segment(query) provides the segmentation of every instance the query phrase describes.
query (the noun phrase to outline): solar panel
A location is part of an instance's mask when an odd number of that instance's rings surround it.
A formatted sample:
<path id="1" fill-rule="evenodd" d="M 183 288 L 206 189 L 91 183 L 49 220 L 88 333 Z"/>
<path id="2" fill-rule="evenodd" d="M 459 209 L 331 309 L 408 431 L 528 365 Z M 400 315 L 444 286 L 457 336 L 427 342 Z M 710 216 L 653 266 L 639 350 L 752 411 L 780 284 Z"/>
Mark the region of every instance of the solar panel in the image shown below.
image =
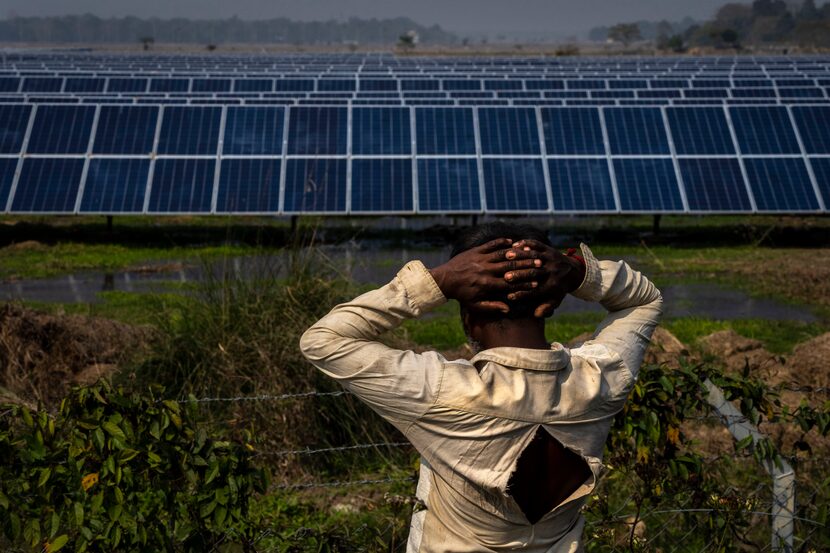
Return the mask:
<path id="1" fill-rule="evenodd" d="M 342 158 L 338 159 L 324 158 L 311 158 L 307 159 L 288 159 L 287 164 L 283 211 L 287 213 L 318 212 L 346 212 L 347 170 L 347 160 Z"/>
<path id="2" fill-rule="evenodd" d="M 281 155 L 283 146 L 284 108 L 278 107 L 227 107 L 225 130 L 223 140 L 223 155 Z"/>
<path id="3" fill-rule="evenodd" d="M 738 160 L 733 158 L 686 158 L 678 160 L 680 172 L 687 199 L 688 206 L 691 211 L 723 211 L 738 212 L 751 210 L 751 205 L 746 189 Z"/>
<path id="4" fill-rule="evenodd" d="M 455 212 L 477 212 L 481 210 L 480 186 L 477 161 L 473 158 L 454 158 L 452 159 L 419 159 L 417 163 L 418 183 L 418 207 L 420 212 L 450 213 Z"/>
<path id="5" fill-rule="evenodd" d="M 99 78 L 67 78 L 63 88 L 64 92 L 84 93 L 103 92 L 106 83 L 105 79 Z"/>
<path id="6" fill-rule="evenodd" d="M 125 159 L 99 158 L 90 160 L 79 211 L 85 213 L 141 213 L 143 208 L 150 164 L 150 159 Z"/>
<path id="7" fill-rule="evenodd" d="M 778 106 L 766 106 L 762 107 L 731 107 L 730 112 L 739 146 L 742 154 L 790 154 L 801 153 L 799 148 L 786 108 Z"/>
<path id="8" fill-rule="evenodd" d="M 230 79 L 193 79 L 191 88 L 193 92 L 230 92 L 232 83 Z"/>
<path id="9" fill-rule="evenodd" d="M 695 107 L 687 108 L 667 108 L 666 112 L 672 135 L 676 153 L 680 155 L 725 155 L 734 154 L 735 150 L 726 117 L 723 108 Z"/>
<path id="10" fill-rule="evenodd" d="M 472 109 L 466 108 L 416 108 L 416 141 L 418 154 L 427 155 L 476 155 L 475 129 Z"/>
<path id="11" fill-rule="evenodd" d="M 793 106 L 792 112 L 807 154 L 830 154 L 830 106 Z"/>
<path id="12" fill-rule="evenodd" d="M 190 81 L 187 79 L 165 78 L 153 78 L 150 83 L 150 92 L 188 92 L 190 85 Z"/>
<path id="13" fill-rule="evenodd" d="M 355 91 L 357 87 L 356 79 L 321 79 L 317 81 L 317 91 L 327 91 L 331 92 L 338 91 Z M 280 81 L 277 81 L 277 85 L 276 89 L 279 90 Z"/>
<path id="14" fill-rule="evenodd" d="M 483 160 L 484 180 L 487 210 L 492 211 L 515 212 L 548 211 L 549 206 L 543 166 L 541 159 L 534 159 L 488 158 Z"/>
<path id="15" fill-rule="evenodd" d="M 98 154 L 133 154 L 148 155 L 152 153 L 159 110 L 156 106 L 101 106 L 92 152 Z"/>
<path id="16" fill-rule="evenodd" d="M 27 148 L 27 153 L 44 154 L 79 154 L 87 152 L 95 111 L 95 106 L 76 106 L 42 105 L 38 107 Z"/>
<path id="17" fill-rule="evenodd" d="M 7 93 L 12 92 L 17 92 L 20 85 L 20 78 L 0 77 L 0 92 Z"/>
<path id="18" fill-rule="evenodd" d="M 819 190 L 824 202 L 825 210 L 830 206 L 830 158 L 811 158 L 810 162 L 816 181 Z"/>
<path id="19" fill-rule="evenodd" d="M 604 114 L 611 152 L 615 155 L 634 155 L 669 154 L 669 147 L 661 111 L 656 108 L 609 108 L 604 110 Z"/>
<path id="20" fill-rule="evenodd" d="M 606 155 L 599 114 L 598 110 L 591 108 L 544 108 L 541 112 L 547 155 Z"/>
<path id="21" fill-rule="evenodd" d="M 548 160 L 553 206 L 555 211 L 565 212 L 572 211 L 596 212 L 601 211 L 615 211 L 616 208 L 607 159 L 576 159 L 558 158 Z"/>
<path id="22" fill-rule="evenodd" d="M 157 152 L 162 155 L 215 155 L 217 150 L 221 117 L 221 107 L 192 107 L 166 106 L 163 112 Z"/>
<path id="23" fill-rule="evenodd" d="M 538 155 L 541 151 L 535 110 L 531 108 L 479 108 L 478 113 L 482 155 Z"/>
<path id="24" fill-rule="evenodd" d="M 412 164 L 412 159 L 353 159 L 352 164 L 351 205 L 351 212 L 405 212 L 413 210 Z"/>
<path id="25" fill-rule="evenodd" d="M 270 79 L 234 79 L 234 92 L 272 92 L 275 83 Z"/>
<path id="26" fill-rule="evenodd" d="M 352 114 L 352 154 L 357 155 L 403 155 L 411 153 L 411 137 L 410 110 L 406 108 L 368 108 L 354 108 Z"/>
<path id="27" fill-rule="evenodd" d="M 60 92 L 63 85 L 63 79 L 55 78 L 27 77 L 23 82 L 21 90 L 23 92 Z"/>
<path id="28" fill-rule="evenodd" d="M 345 155 L 347 151 L 348 121 L 348 112 L 346 108 L 338 107 L 318 107 L 304 106 L 291 108 L 289 121 L 288 150 L 289 155 Z"/>
<path id="29" fill-rule="evenodd" d="M 15 158 L 0 158 L 0 212 L 5 212 L 8 199 L 8 195 L 11 189 L 19 160 Z"/>
<path id="30" fill-rule="evenodd" d="M 107 90 L 109 92 L 124 93 L 129 93 L 144 92 L 147 88 L 148 79 L 144 78 L 111 78 L 108 83 Z"/>
<path id="31" fill-rule="evenodd" d="M 683 211 L 683 205 L 672 159 L 660 158 L 653 159 L 614 159 L 614 167 L 621 211 L 650 212 Z"/>
<path id="32" fill-rule="evenodd" d="M 216 160 L 212 159 L 195 159 L 165 158 L 156 160 L 151 186 L 148 208 L 148 212 L 155 213 L 210 213 L 215 171 Z"/>
<path id="33" fill-rule="evenodd" d="M 819 205 L 803 159 L 797 158 L 753 158 L 744 160 L 748 179 L 758 211 L 780 211 L 785 212 L 818 210 Z"/>
<path id="34" fill-rule="evenodd" d="M 16 154 L 21 151 L 32 108 L 27 105 L 0 105 L 0 153 L 7 154 Z M 4 205 L 0 202 L 0 206 Z"/>
<path id="35" fill-rule="evenodd" d="M 221 162 L 216 208 L 216 212 L 239 213 L 249 212 L 274 213 L 279 212 L 279 200 L 281 165 L 281 159 L 226 159 Z"/>
<path id="36" fill-rule="evenodd" d="M 84 165 L 84 158 L 26 158 L 23 164 L 11 207 L 11 212 L 73 212 L 77 196 Z"/>

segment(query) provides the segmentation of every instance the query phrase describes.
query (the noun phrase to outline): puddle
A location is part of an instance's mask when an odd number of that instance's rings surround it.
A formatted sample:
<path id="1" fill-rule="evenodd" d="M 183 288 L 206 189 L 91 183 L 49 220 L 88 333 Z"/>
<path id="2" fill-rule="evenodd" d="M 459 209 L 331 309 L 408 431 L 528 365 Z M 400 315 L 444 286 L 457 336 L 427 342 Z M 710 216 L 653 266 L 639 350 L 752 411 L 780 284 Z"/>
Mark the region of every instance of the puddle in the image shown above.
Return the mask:
<path id="1" fill-rule="evenodd" d="M 235 258 L 207 266 L 170 264 L 165 267 L 159 264 L 160 271 L 149 270 L 145 267 L 137 271 L 125 271 L 113 273 L 87 272 L 53 278 L 24 280 L 0 283 L 0 300 L 14 300 L 67 303 L 92 303 L 100 301 L 99 293 L 103 291 L 156 292 L 176 290 L 176 283 L 195 283 L 209 270 L 220 276 L 224 270 L 240 276 L 272 276 L 278 273 L 277 267 L 285 266 L 287 255 L 282 255 Z M 807 309 L 764 298 L 754 298 L 743 292 L 715 285 L 695 283 L 670 285 L 662 288 L 665 304 L 665 317 L 671 318 L 692 316 L 719 320 L 746 319 L 790 320 L 814 323 L 818 319 Z M 405 262 L 411 259 L 420 259 L 428 266 L 436 266 L 446 259 L 446 249 L 385 249 L 369 250 L 342 246 L 323 249 L 336 267 L 359 282 L 381 284 L 391 279 Z M 579 313 L 602 312 L 602 308 L 598 305 L 567 297 L 556 313 Z"/>

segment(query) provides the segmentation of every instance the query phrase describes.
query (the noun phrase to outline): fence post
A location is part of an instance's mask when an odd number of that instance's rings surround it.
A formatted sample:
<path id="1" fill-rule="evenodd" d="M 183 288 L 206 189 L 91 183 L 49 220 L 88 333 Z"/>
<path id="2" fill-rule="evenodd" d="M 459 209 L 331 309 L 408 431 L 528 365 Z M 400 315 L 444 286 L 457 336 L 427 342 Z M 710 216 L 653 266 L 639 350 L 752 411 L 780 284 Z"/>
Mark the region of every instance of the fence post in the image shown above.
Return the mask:
<path id="1" fill-rule="evenodd" d="M 793 469 L 784 459 L 780 459 L 780 468 L 774 461 L 768 461 L 764 463 L 766 471 L 771 475 L 773 483 L 772 490 L 773 499 L 771 512 L 772 550 L 787 553 L 791 553 L 793 549 L 795 498 L 795 475 Z M 739 441 L 751 435 L 753 444 L 764 438 L 756 427 L 748 421 L 746 417 L 727 400 L 720 389 L 707 379 L 704 383 L 708 391 L 707 401 L 715 410 L 734 438 Z"/>

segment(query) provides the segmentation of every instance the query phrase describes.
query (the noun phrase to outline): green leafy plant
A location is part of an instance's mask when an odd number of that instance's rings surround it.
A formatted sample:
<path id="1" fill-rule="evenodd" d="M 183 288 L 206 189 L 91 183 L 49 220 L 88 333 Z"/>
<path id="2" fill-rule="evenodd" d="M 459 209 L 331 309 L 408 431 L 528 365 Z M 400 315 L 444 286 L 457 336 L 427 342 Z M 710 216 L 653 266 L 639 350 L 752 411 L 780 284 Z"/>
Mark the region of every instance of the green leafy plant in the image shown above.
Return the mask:
<path id="1" fill-rule="evenodd" d="M 55 413 L 33 412 L 23 406 L 6 406 L 0 421 L 0 518 L 6 547 L 28 548 L 39 551 L 135 551 L 204 552 L 226 541 L 248 544 L 255 530 L 248 522 L 249 505 L 254 492 L 265 492 L 268 474 L 252 464 L 253 448 L 250 433 L 242 443 L 219 440 L 195 422 L 192 406 L 157 399 L 163 390 L 155 389 L 142 395 L 128 394 L 103 382 L 91 387 L 74 389 Z"/>

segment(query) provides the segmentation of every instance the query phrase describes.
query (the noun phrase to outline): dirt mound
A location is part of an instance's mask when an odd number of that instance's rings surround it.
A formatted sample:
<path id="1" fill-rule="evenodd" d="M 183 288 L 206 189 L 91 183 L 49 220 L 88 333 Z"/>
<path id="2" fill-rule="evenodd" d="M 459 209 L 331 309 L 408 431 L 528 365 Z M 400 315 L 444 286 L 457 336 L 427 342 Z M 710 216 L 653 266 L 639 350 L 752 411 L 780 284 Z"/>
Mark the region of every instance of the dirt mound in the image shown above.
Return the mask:
<path id="1" fill-rule="evenodd" d="M 830 333 L 826 333 L 802 343 L 795 347 L 792 354 L 788 358 L 788 364 L 793 378 L 793 382 L 800 385 L 818 387 L 830 387 Z"/>
<path id="2" fill-rule="evenodd" d="M 784 357 L 773 354 L 766 350 L 760 341 L 744 337 L 730 329 L 716 332 L 700 339 L 698 343 L 703 352 L 713 356 L 730 371 L 739 372 L 748 368 L 749 374 L 761 378 L 770 384 L 780 384 L 786 382 L 789 371 L 785 365 L 786 361 Z"/>
<path id="3" fill-rule="evenodd" d="M 4 398 L 17 398 L 23 401 L 51 403 L 62 398 L 71 384 L 86 384 L 112 372 L 120 364 L 126 361 L 146 344 L 150 337 L 150 329 L 138 327 L 105 319 L 74 315 L 52 315 L 9 304 L 0 306 L 0 387 Z"/>

